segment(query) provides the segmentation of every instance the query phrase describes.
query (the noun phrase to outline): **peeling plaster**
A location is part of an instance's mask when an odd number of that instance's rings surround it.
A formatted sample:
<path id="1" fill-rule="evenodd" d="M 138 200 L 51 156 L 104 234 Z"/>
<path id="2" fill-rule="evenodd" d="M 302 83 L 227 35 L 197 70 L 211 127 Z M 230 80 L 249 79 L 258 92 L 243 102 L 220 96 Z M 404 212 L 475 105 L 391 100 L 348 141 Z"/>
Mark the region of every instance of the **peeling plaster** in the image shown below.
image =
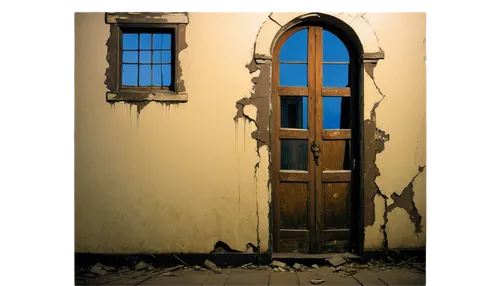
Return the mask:
<path id="1" fill-rule="evenodd" d="M 391 197 L 394 202 L 393 204 L 389 205 L 386 209 L 387 212 L 390 212 L 396 208 L 401 208 L 405 210 L 408 214 L 415 227 L 415 233 L 421 233 L 421 223 L 422 217 L 419 213 L 417 209 L 413 200 L 414 197 L 413 184 L 417 176 L 421 174 L 424 170 L 426 166 L 424 165 L 423 167 L 419 166 L 418 173 L 413 177 L 411 181 L 403 190 L 400 195 L 394 192 Z"/>
<path id="2" fill-rule="evenodd" d="M 415 205 L 414 199 L 413 183 L 416 177 L 425 170 L 425 164 L 423 167 L 419 166 L 418 173 L 413 177 L 411 181 L 399 195 L 394 191 L 390 197 L 394 202 L 388 206 L 389 198 L 382 193 L 376 182 L 376 178 L 381 175 L 376 163 L 376 155 L 385 150 L 384 142 L 388 141 L 390 137 L 386 132 L 377 128 L 376 123 L 376 110 L 386 96 L 377 84 L 374 74 L 376 63 L 370 62 L 365 64 L 365 69 L 382 98 L 374 104 L 370 112 L 370 119 L 364 121 L 365 153 L 365 167 L 364 212 L 364 218 L 365 228 L 369 226 L 373 226 L 375 221 L 375 196 L 381 197 L 384 201 L 384 212 L 383 217 L 384 223 L 380 226 L 380 230 L 383 234 L 383 238 L 382 245 L 385 250 L 389 247 L 388 235 L 386 229 L 388 222 L 388 213 L 392 212 L 395 208 L 402 208 L 408 213 L 410 220 L 414 225 L 414 232 L 418 237 L 418 233 L 422 233 L 421 225 L 422 217 L 419 213 Z"/>
<path id="3" fill-rule="evenodd" d="M 385 150 L 385 141 L 389 141 L 389 134 L 386 134 L 385 131 L 378 129 L 376 125 L 376 109 L 385 97 L 378 89 L 382 96 L 382 99 L 375 103 L 370 113 L 370 119 L 364 121 L 364 154 L 365 167 L 364 176 L 365 181 L 364 188 L 364 223 L 365 227 L 373 225 L 375 220 L 375 210 L 374 199 L 376 195 L 381 193 L 376 183 L 376 178 L 381 175 L 376 163 L 376 155 Z M 375 84 L 374 77 L 373 80 Z"/>
<path id="4" fill-rule="evenodd" d="M 261 155 L 260 148 L 266 146 L 268 151 L 270 149 L 269 134 L 270 100 L 271 78 L 271 62 L 269 58 L 255 54 L 257 42 L 256 40 L 253 48 L 254 54 L 250 62 L 246 67 L 251 75 L 253 76 L 251 80 L 253 85 L 252 91 L 250 95 L 243 98 L 236 102 L 235 106 L 237 110 L 236 114 L 233 119 L 237 125 L 239 119 L 247 120 L 255 125 L 256 129 L 251 133 L 251 137 L 256 140 L 256 151 L 258 159 L 254 167 L 254 178 L 256 182 L 256 186 L 258 186 L 258 180 L 257 175 L 259 170 L 261 159 Z M 256 196 L 257 220 L 257 247 L 259 250 L 259 255 L 258 259 L 260 260 L 260 236 L 259 232 L 260 222 L 258 196 Z M 271 164 L 267 164 L 268 177 L 267 188 L 269 192 L 271 181 Z M 267 17 L 280 26 L 282 25 L 272 19 L 272 12 Z M 257 35 L 259 35 L 264 25 L 261 25 Z M 268 158 L 268 162 L 270 162 L 270 152 L 267 152 Z M 272 245 L 271 238 L 268 242 Z M 269 200 L 269 207 L 271 207 L 271 203 Z M 270 223 L 270 230 L 272 226 Z"/>

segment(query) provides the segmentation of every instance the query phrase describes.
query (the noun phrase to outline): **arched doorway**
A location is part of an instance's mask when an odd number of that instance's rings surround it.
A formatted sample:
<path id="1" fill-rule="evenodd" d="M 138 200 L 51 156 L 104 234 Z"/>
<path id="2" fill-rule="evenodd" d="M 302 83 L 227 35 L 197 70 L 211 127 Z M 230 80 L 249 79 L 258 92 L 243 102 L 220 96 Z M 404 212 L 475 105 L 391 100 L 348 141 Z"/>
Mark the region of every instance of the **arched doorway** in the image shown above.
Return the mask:
<path id="1" fill-rule="evenodd" d="M 346 34 L 334 27 L 302 24 L 289 29 L 280 36 L 273 49 L 272 72 L 272 126 L 271 130 L 272 160 L 273 218 L 273 252 L 300 252 L 305 253 L 350 251 L 355 248 L 359 237 L 361 212 L 360 208 L 360 170 L 359 166 L 361 150 L 360 81 L 360 54 Z"/>

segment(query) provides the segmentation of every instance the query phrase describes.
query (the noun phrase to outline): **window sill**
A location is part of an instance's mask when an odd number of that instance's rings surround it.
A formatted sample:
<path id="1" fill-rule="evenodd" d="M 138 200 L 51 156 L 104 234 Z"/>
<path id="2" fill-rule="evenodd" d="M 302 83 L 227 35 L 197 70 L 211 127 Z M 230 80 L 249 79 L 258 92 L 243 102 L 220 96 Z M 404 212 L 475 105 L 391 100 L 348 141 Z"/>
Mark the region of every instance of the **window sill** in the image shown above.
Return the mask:
<path id="1" fill-rule="evenodd" d="M 121 91 L 117 93 L 111 92 L 106 92 L 106 100 L 109 102 L 132 101 L 135 102 L 149 102 L 153 101 L 162 102 L 188 102 L 188 97 L 187 93 L 183 92 L 178 93 L 170 91 L 146 91 L 148 92 L 142 91 L 141 92 L 135 91 Z"/>

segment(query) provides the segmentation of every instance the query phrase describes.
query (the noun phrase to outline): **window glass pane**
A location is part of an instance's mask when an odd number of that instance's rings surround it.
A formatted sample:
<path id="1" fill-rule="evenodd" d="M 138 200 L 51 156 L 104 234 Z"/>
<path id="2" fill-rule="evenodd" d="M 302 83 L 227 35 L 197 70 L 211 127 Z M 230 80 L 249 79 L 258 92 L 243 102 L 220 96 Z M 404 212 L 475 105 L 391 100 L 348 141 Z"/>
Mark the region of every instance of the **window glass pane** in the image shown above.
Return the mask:
<path id="1" fill-rule="evenodd" d="M 281 160 L 281 170 L 307 170 L 308 166 L 308 140 L 284 139 L 280 140 L 281 146 L 281 154 L 280 152 Z"/>
<path id="2" fill-rule="evenodd" d="M 127 33 L 123 33 L 123 50 L 137 50 L 138 48 L 138 34 Z"/>
<path id="3" fill-rule="evenodd" d="M 327 30 L 323 30 L 323 62 L 349 62 L 349 54 L 347 49 L 343 42 L 335 35 Z"/>
<path id="4" fill-rule="evenodd" d="M 166 33 L 168 34 L 163 34 L 162 38 L 162 42 L 161 49 L 169 49 L 173 48 L 171 46 L 172 38 L 172 34 Z"/>
<path id="5" fill-rule="evenodd" d="M 162 47 L 162 40 L 163 34 L 160 34 L 157 33 L 153 34 L 153 49 L 161 49 Z"/>
<path id="6" fill-rule="evenodd" d="M 281 128 L 287 128 L 308 129 L 308 97 L 302 96 L 281 96 Z"/>
<path id="7" fill-rule="evenodd" d="M 345 87 L 348 85 L 349 65 L 347 64 L 323 64 L 323 87 Z"/>
<path id="8" fill-rule="evenodd" d="M 150 63 L 151 61 L 151 53 L 153 52 L 149 51 L 141 51 L 139 52 L 140 54 L 140 62 L 143 63 Z"/>
<path id="9" fill-rule="evenodd" d="M 350 107 L 349 105 L 350 101 L 349 97 L 323 97 L 323 129 L 349 129 L 349 111 Z"/>
<path id="10" fill-rule="evenodd" d="M 139 74 L 139 85 L 142 86 L 150 86 L 151 84 L 151 65 L 140 65 Z"/>
<path id="11" fill-rule="evenodd" d="M 153 62 L 156 63 L 170 63 L 171 61 L 171 51 L 154 51 L 153 54 Z"/>
<path id="12" fill-rule="evenodd" d="M 151 34 L 140 33 L 140 49 L 151 49 Z"/>
<path id="13" fill-rule="evenodd" d="M 171 86 L 172 82 L 172 65 L 170 64 L 165 64 L 167 65 L 162 65 L 163 82 L 163 86 Z"/>
<path id="14" fill-rule="evenodd" d="M 136 51 L 125 51 L 124 50 L 122 59 L 124 63 L 137 63 L 138 61 L 138 52 Z"/>
<path id="15" fill-rule="evenodd" d="M 152 70 L 153 68 L 153 86 L 162 86 L 162 81 L 161 83 L 162 77 L 162 72 L 161 65 L 153 65 Z"/>
<path id="16" fill-rule="evenodd" d="M 287 40 L 281 49 L 280 53 L 280 57 L 279 61 L 302 61 L 307 62 L 308 29 L 306 28 L 295 33 Z"/>
<path id="17" fill-rule="evenodd" d="M 307 86 L 307 82 L 308 78 L 307 73 L 307 64 L 280 64 L 279 70 L 280 76 L 280 86 L 303 86 L 303 87 Z"/>
<path id="18" fill-rule="evenodd" d="M 122 85 L 129 86 L 137 86 L 138 74 L 138 66 L 135 64 L 123 64 L 122 71 Z"/>

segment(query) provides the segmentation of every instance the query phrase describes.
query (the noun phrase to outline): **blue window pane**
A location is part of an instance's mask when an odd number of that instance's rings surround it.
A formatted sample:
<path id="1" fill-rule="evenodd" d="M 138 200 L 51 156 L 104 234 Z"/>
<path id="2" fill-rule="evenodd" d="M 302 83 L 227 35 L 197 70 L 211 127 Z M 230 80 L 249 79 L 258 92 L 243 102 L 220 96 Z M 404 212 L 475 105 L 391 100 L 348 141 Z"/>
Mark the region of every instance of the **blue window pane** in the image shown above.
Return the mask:
<path id="1" fill-rule="evenodd" d="M 151 61 L 151 53 L 153 52 L 149 51 L 140 51 L 140 62 L 143 63 L 150 63 Z"/>
<path id="2" fill-rule="evenodd" d="M 173 34 L 163 34 L 162 37 L 162 42 L 161 49 L 171 49 L 172 35 Z"/>
<path id="3" fill-rule="evenodd" d="M 154 49 L 171 49 L 171 41 L 172 35 L 167 33 L 163 34 L 157 34 L 156 32 L 153 36 L 153 45 Z"/>
<path id="4" fill-rule="evenodd" d="M 163 82 L 163 86 L 171 86 L 172 82 L 172 65 L 170 64 L 165 64 L 167 65 L 162 65 Z"/>
<path id="5" fill-rule="evenodd" d="M 138 74 L 138 66 L 135 64 L 124 64 L 122 68 L 122 85 L 129 86 L 137 86 Z"/>
<path id="6" fill-rule="evenodd" d="M 348 85 L 349 65 L 345 64 L 323 64 L 323 87 L 345 87 Z"/>
<path id="7" fill-rule="evenodd" d="M 139 85 L 142 86 L 150 86 L 151 84 L 151 65 L 140 65 L 139 74 Z"/>
<path id="8" fill-rule="evenodd" d="M 137 50 L 138 48 L 138 34 L 127 33 L 123 33 L 123 49 L 126 50 Z"/>
<path id="9" fill-rule="evenodd" d="M 347 49 L 343 42 L 335 35 L 327 30 L 323 30 L 323 62 L 349 62 L 349 54 Z"/>
<path id="10" fill-rule="evenodd" d="M 170 86 L 171 84 L 171 65 L 153 65 L 153 86 Z M 163 83 L 162 81 L 163 78 Z"/>
<path id="11" fill-rule="evenodd" d="M 349 115 L 349 97 L 323 97 L 323 129 L 342 129 L 349 128 L 349 121 L 348 123 Z"/>
<path id="12" fill-rule="evenodd" d="M 147 34 L 141 33 L 140 36 L 140 49 L 151 49 L 151 34 Z"/>
<path id="13" fill-rule="evenodd" d="M 171 51 L 154 51 L 153 54 L 153 62 L 156 63 L 171 63 Z"/>
<path id="14" fill-rule="evenodd" d="M 308 54 L 307 55 L 308 41 L 308 29 L 303 29 L 293 34 L 285 43 L 281 49 L 280 54 L 280 61 L 302 61 L 306 62 Z"/>
<path id="15" fill-rule="evenodd" d="M 162 86 L 162 70 L 160 65 L 153 65 L 152 69 L 153 75 L 153 86 Z"/>
<path id="16" fill-rule="evenodd" d="M 138 52 L 136 51 L 124 51 L 123 53 L 123 57 L 122 59 L 124 63 L 137 63 L 138 61 Z"/>
<path id="17" fill-rule="evenodd" d="M 281 128 L 287 128 L 308 129 L 308 97 L 296 96 L 281 96 Z"/>
<path id="18" fill-rule="evenodd" d="M 308 78 L 307 73 L 307 64 L 280 64 L 279 70 L 280 76 L 280 86 L 307 86 L 307 82 Z"/>

